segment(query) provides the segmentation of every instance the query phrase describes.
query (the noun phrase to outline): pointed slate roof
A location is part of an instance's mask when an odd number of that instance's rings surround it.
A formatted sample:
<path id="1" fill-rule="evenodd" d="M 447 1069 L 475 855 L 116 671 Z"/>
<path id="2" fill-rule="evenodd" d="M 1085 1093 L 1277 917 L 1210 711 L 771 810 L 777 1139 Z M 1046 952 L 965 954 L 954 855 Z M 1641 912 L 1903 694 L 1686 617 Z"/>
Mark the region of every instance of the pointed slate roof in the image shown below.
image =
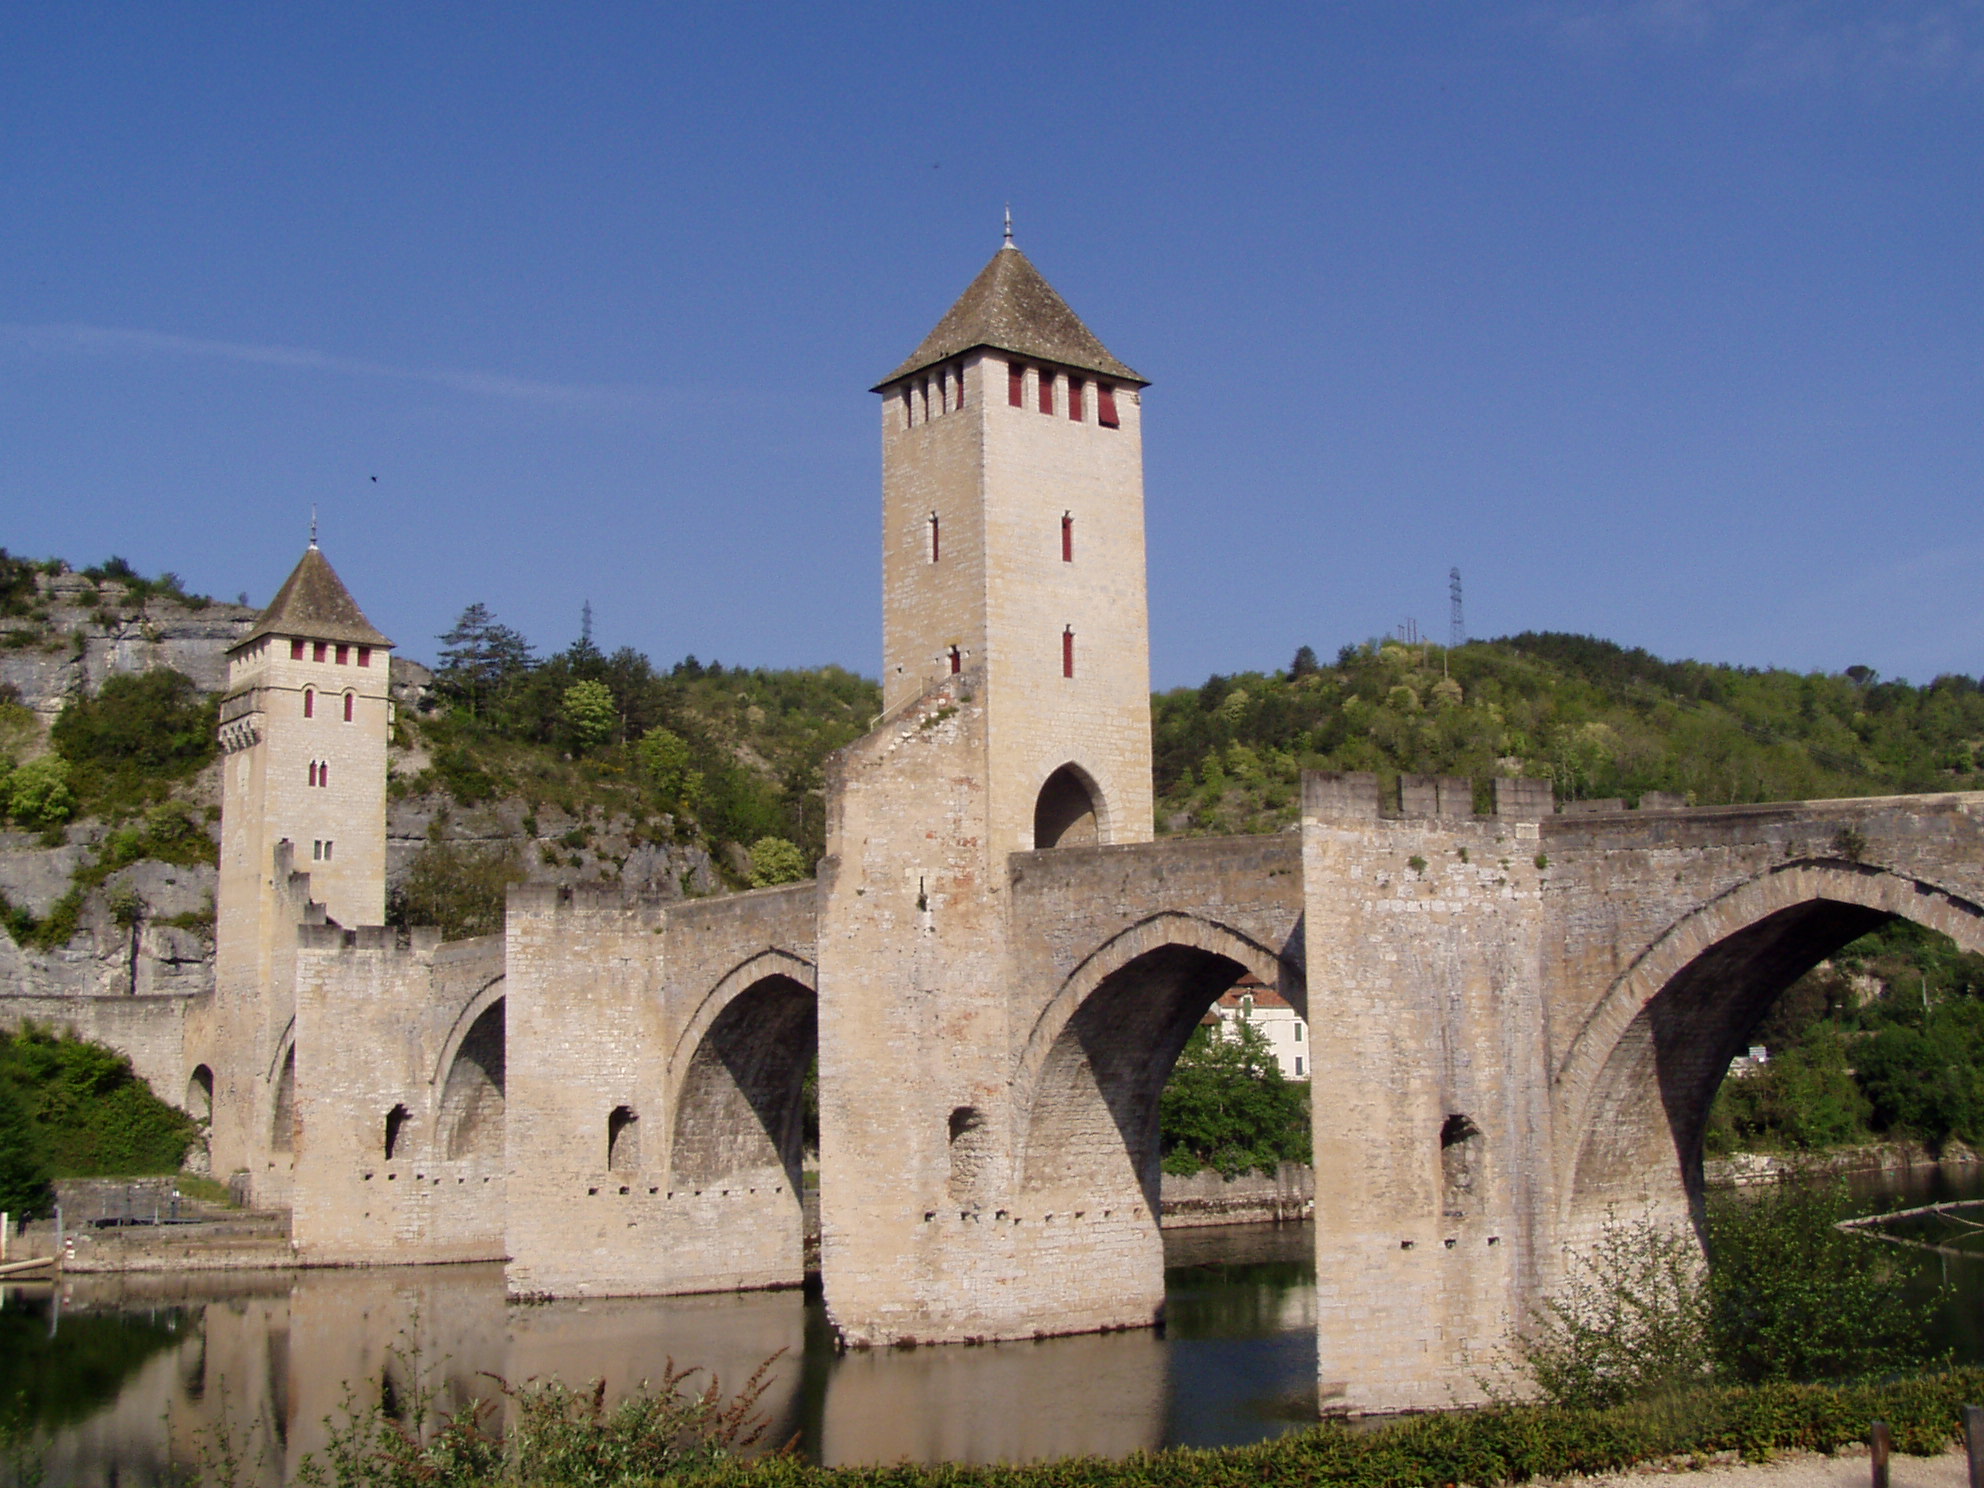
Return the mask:
<path id="1" fill-rule="evenodd" d="M 1144 386 L 1149 383 L 1108 351 L 1024 255 L 1008 242 L 993 258 L 908 359 L 872 390 L 879 391 L 905 376 L 973 348 L 990 347 Z"/>
<path id="2" fill-rule="evenodd" d="M 314 541 L 266 608 L 233 650 L 271 634 L 390 648 L 394 644 L 370 623 Z"/>

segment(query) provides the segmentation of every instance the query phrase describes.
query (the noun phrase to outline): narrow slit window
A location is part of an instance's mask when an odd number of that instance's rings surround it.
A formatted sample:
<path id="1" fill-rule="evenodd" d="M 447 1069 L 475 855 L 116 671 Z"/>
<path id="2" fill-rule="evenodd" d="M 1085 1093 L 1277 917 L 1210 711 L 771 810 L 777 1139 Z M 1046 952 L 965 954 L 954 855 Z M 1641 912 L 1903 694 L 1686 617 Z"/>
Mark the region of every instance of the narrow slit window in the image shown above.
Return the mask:
<path id="1" fill-rule="evenodd" d="M 349 646 L 344 644 L 338 644 L 335 649 L 335 663 L 340 666 L 348 664 L 349 658 Z"/>
<path id="2" fill-rule="evenodd" d="M 1075 674 L 1075 637 L 1071 626 L 1064 628 L 1062 654 L 1064 678 L 1073 678 Z"/>
<path id="3" fill-rule="evenodd" d="M 320 761 L 318 765 L 317 783 L 320 788 L 328 788 L 328 761 Z"/>
<path id="4" fill-rule="evenodd" d="M 323 843 L 321 839 L 313 840 L 313 861 L 321 861 L 323 857 Z"/>
<path id="5" fill-rule="evenodd" d="M 302 693 L 303 716 L 308 719 L 314 716 L 314 690 L 306 687 Z"/>
<path id="6" fill-rule="evenodd" d="M 369 668 L 371 656 L 371 648 L 367 646 L 359 646 L 357 652 L 357 665 L 362 668 Z"/>
<path id="7" fill-rule="evenodd" d="M 965 369 L 963 364 L 959 364 L 955 370 L 955 406 L 957 410 L 963 410 L 965 406 Z"/>
<path id="8" fill-rule="evenodd" d="M 326 662 L 328 653 L 328 645 L 325 641 L 314 642 L 312 648 L 312 660 L 319 663 Z"/>
<path id="9" fill-rule="evenodd" d="M 1071 421 L 1083 421 L 1085 415 L 1084 380 L 1072 375 L 1069 380 L 1068 415 Z"/>
<path id="10" fill-rule="evenodd" d="M 334 846 L 334 840 L 326 839 L 323 844 L 323 860 L 327 862 L 332 861 Z"/>
<path id="11" fill-rule="evenodd" d="M 915 422 L 914 416 L 913 393 L 911 388 L 905 384 L 902 394 L 902 403 L 904 427 L 913 427 Z"/>
<path id="12" fill-rule="evenodd" d="M 1115 398 L 1115 390 L 1110 384 L 1098 383 L 1097 388 L 1098 423 L 1102 426 L 1112 428 L 1120 427 Z"/>
<path id="13" fill-rule="evenodd" d="M 290 643 L 290 660 L 300 660 L 304 659 L 305 644 L 302 639 L 292 639 Z"/>
<path id="14" fill-rule="evenodd" d="M 929 561 L 934 564 L 940 561 L 941 549 L 940 519 L 934 511 L 928 515 L 928 543 Z"/>
<path id="15" fill-rule="evenodd" d="M 948 649 L 948 668 L 950 674 L 957 675 L 961 673 L 962 658 L 960 648 L 954 645 Z"/>
<path id="16" fill-rule="evenodd" d="M 309 762 L 308 769 L 308 785 L 314 789 L 317 785 L 317 762 L 313 760 Z"/>
<path id="17" fill-rule="evenodd" d="M 1043 414 L 1052 415 L 1054 411 L 1055 376 L 1050 370 L 1043 368 L 1039 375 L 1038 400 L 1038 411 Z"/>
<path id="18" fill-rule="evenodd" d="M 1064 562 L 1072 562 L 1074 554 L 1074 523 L 1071 513 L 1064 513 L 1061 522 L 1061 555 Z"/>
<path id="19" fill-rule="evenodd" d="M 348 723 L 354 721 L 355 695 L 348 692 L 343 697 L 343 720 Z"/>
<path id="20" fill-rule="evenodd" d="M 1014 362 L 1008 365 L 1009 379 L 1009 405 L 1015 407 L 1024 407 L 1025 369 L 1022 363 Z"/>
<path id="21" fill-rule="evenodd" d="M 932 380 L 927 377 L 923 380 L 922 391 L 922 413 L 923 421 L 927 423 L 931 419 L 933 407 L 932 388 Z"/>

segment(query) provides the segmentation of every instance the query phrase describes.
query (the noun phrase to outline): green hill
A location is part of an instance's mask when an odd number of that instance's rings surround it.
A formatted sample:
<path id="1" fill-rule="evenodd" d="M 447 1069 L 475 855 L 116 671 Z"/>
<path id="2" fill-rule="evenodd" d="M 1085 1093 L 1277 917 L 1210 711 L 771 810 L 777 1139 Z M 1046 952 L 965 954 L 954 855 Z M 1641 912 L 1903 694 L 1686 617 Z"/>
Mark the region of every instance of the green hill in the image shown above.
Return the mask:
<path id="1" fill-rule="evenodd" d="M 1286 672 L 1214 676 L 1197 689 L 1178 689 L 1152 699 L 1159 831 L 1185 834 L 1272 831 L 1294 824 L 1302 769 L 1371 770 L 1392 781 L 1401 773 L 1550 778 L 1562 799 L 1635 798 L 1649 790 L 1676 792 L 1701 805 L 1984 788 L 1984 692 L 1975 678 L 1945 675 L 1924 686 L 1882 681 L 1864 667 L 1823 675 L 1664 660 L 1587 636 L 1529 633 L 1449 649 L 1384 642 L 1344 648 L 1334 666 L 1321 666 L 1306 647 Z"/>

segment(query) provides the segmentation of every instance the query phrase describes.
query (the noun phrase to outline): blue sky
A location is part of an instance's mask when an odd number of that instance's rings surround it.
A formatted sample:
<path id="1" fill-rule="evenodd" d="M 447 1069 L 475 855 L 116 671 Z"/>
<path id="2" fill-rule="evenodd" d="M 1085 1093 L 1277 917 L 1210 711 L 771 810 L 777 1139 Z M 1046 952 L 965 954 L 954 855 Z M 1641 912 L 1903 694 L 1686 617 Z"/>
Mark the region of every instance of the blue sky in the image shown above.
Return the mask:
<path id="1" fill-rule="evenodd" d="M 1315 6 L 13 5 L 0 10 L 0 545 L 86 564 L 114 552 L 223 596 L 270 597 L 321 509 L 325 547 L 376 621 L 413 656 L 478 599 L 548 650 L 572 639 L 589 598 L 600 644 L 753 664 L 879 666 L 878 419 L 868 386 L 908 352 L 995 249 L 1007 200 L 1021 245 L 1116 354 L 1153 379 L 1145 416 L 1154 683 L 1171 687 L 1384 633 L 1408 619 L 1444 637 L 1449 567 L 1463 569 L 1470 633 L 1574 629 L 1674 656 L 1911 676 L 1984 671 L 1984 138 L 1984 4 L 1714 0 L 1386 1 Z"/>

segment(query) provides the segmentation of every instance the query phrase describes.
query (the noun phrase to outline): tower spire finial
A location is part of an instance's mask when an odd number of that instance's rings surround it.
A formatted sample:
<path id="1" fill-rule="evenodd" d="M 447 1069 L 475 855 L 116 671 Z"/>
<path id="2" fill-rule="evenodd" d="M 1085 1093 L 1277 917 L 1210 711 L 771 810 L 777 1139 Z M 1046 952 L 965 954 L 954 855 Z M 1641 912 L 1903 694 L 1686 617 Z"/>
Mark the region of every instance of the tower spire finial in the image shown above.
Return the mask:
<path id="1" fill-rule="evenodd" d="M 1008 248 L 1014 247 L 1012 221 L 1010 203 L 1006 203 L 1004 215 L 1004 234 L 1003 247 Z"/>
<path id="2" fill-rule="evenodd" d="M 318 546 L 318 515 L 317 506 L 313 502 L 311 510 L 311 518 L 309 547 L 315 550 Z"/>

